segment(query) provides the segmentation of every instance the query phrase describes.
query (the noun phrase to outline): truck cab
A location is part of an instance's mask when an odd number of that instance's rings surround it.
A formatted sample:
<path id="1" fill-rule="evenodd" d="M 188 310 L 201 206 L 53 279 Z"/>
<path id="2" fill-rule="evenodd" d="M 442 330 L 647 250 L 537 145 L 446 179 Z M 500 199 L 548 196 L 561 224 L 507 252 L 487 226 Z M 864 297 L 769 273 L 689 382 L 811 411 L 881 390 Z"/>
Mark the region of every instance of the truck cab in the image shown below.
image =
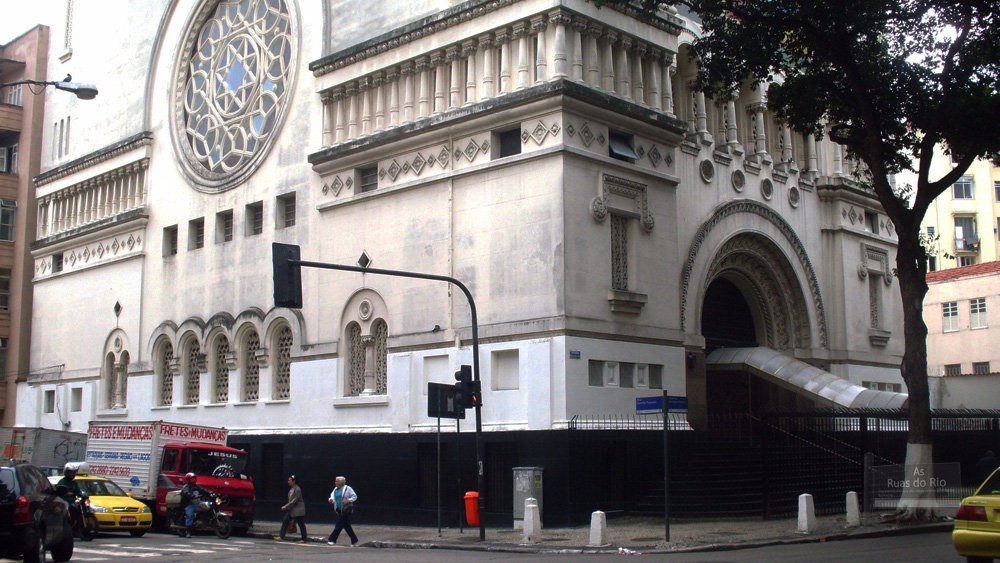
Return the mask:
<path id="1" fill-rule="evenodd" d="M 189 472 L 196 474 L 198 485 L 220 495 L 223 501 L 222 510 L 230 515 L 234 529 L 245 530 L 252 526 L 254 513 L 255 495 L 253 480 L 246 473 L 248 454 L 244 451 L 216 444 L 189 442 L 172 442 L 164 444 L 161 464 L 156 491 L 156 514 L 160 517 L 167 517 L 166 494 L 183 486 L 183 476 Z"/>

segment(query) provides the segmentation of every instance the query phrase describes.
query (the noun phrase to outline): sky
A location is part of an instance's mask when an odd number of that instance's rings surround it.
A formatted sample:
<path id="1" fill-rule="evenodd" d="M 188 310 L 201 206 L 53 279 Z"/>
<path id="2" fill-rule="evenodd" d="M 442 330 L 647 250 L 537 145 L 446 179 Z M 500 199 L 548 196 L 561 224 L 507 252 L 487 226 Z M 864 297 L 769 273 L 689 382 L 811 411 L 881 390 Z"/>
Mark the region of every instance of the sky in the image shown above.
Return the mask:
<path id="1" fill-rule="evenodd" d="M 65 9 L 65 0 L 0 0 L 0 44 L 5 44 L 40 23 L 52 26 Z"/>

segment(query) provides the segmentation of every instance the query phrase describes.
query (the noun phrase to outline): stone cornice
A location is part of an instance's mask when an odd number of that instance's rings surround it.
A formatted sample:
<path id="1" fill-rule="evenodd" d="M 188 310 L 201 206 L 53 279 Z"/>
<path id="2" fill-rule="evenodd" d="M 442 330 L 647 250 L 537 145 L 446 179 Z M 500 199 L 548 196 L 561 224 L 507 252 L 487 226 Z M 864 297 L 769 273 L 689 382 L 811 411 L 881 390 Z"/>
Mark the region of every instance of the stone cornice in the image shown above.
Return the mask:
<path id="1" fill-rule="evenodd" d="M 152 143 L 152 132 L 144 131 L 76 159 L 35 176 L 33 181 L 36 188 L 61 178 L 65 177 L 135 149 Z"/>
<path id="2" fill-rule="evenodd" d="M 471 0 L 429 16 L 425 17 L 376 37 L 328 55 L 310 63 L 308 68 L 317 76 L 321 76 L 420 39 L 520 2 L 522 0 Z M 606 5 L 601 8 L 616 11 L 677 36 L 683 28 L 682 21 L 675 16 L 645 16 L 636 8 L 629 6 Z"/>

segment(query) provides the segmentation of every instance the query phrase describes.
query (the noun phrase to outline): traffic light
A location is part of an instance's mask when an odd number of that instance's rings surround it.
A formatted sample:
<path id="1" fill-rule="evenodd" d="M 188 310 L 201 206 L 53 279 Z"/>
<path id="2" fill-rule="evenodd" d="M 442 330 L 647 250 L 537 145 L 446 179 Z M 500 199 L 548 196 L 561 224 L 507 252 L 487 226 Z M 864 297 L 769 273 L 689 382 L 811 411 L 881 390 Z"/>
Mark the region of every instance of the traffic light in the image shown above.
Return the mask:
<path id="1" fill-rule="evenodd" d="M 274 302 L 276 307 L 302 308 L 301 266 L 297 263 L 300 259 L 300 247 L 295 245 L 272 243 L 272 258 L 274 293 Z M 290 260 L 296 262 L 290 264 Z"/>
<path id="2" fill-rule="evenodd" d="M 470 365 L 462 365 L 459 370 L 455 372 L 455 377 L 456 383 L 454 386 L 454 405 L 456 409 L 464 409 L 470 407 L 470 399 L 473 392 L 472 379 L 472 370 Z"/>

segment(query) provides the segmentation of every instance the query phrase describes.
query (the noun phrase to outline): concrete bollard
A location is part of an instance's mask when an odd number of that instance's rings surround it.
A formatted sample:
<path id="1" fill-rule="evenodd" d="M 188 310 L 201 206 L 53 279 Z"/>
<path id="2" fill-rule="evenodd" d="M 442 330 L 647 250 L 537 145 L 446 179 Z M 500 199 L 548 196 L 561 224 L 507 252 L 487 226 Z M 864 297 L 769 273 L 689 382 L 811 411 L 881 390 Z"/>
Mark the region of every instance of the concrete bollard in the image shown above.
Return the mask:
<path id="1" fill-rule="evenodd" d="M 538 504 L 536 498 L 525 498 L 524 508 L 523 541 L 526 543 L 535 543 L 541 541 L 541 524 Z"/>
<path id="2" fill-rule="evenodd" d="M 596 511 L 592 513 L 591 521 L 589 546 L 594 547 L 598 547 L 606 545 L 606 514 L 601 511 Z"/>
<path id="3" fill-rule="evenodd" d="M 858 496 L 856 492 L 852 491 L 846 493 L 846 527 L 856 527 L 860 526 L 860 514 Z"/>
<path id="4" fill-rule="evenodd" d="M 816 528 L 816 520 L 814 504 L 814 500 L 811 494 L 801 494 L 798 500 L 798 533 L 812 533 Z"/>

